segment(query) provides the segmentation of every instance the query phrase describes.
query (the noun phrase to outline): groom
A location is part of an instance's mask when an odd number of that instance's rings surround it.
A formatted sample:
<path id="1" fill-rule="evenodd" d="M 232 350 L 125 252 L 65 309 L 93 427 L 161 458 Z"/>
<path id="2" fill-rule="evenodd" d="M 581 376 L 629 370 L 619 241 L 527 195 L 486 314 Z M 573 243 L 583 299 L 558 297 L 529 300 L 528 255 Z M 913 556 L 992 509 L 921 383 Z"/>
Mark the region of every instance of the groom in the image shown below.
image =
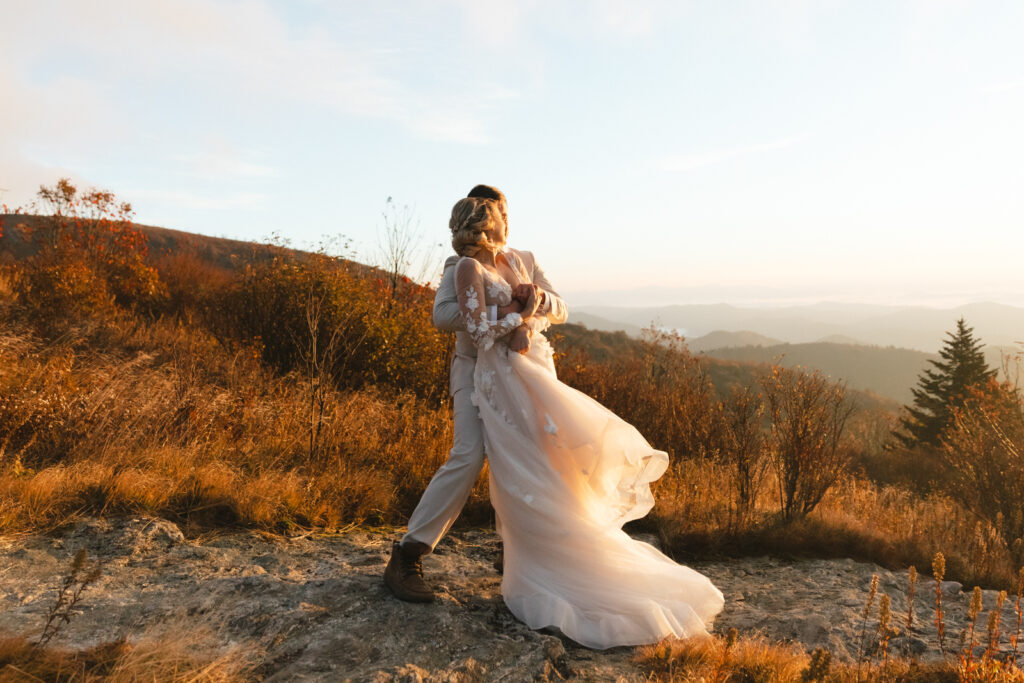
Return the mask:
<path id="1" fill-rule="evenodd" d="M 421 557 L 431 552 L 453 523 L 461 511 L 484 465 L 484 441 L 481 422 L 477 409 L 471 402 L 476 349 L 465 328 L 459 309 L 455 285 L 455 268 L 460 256 L 451 256 L 446 260 L 443 275 L 435 297 L 433 312 L 433 324 L 440 329 L 456 333 L 456 344 L 450 378 L 450 388 L 454 410 L 454 442 L 447 461 L 434 475 L 409 520 L 407 532 L 401 542 L 393 541 L 392 554 L 384 574 L 385 584 L 397 598 L 412 602 L 430 602 L 435 595 L 423 578 Z M 530 314 L 545 316 L 551 324 L 565 323 L 568 313 L 565 304 L 552 287 L 530 252 L 515 250 L 531 277 L 532 285 L 520 285 L 515 294 L 525 296 L 524 319 Z M 492 186 L 478 185 L 466 196 L 497 200 L 505 223 L 505 239 L 508 233 L 507 204 L 504 194 Z M 503 260 L 512 249 L 507 248 L 495 258 Z"/>

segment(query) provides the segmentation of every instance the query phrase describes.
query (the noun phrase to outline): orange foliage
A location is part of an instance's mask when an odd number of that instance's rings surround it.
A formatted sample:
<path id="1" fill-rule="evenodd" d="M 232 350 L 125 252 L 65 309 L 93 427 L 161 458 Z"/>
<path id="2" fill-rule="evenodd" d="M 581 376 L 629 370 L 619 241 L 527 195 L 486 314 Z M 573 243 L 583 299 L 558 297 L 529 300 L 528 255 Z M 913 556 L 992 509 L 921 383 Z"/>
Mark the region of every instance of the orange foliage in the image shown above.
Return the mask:
<path id="1" fill-rule="evenodd" d="M 281 371 L 302 369 L 315 359 L 336 386 L 352 388 L 378 384 L 437 402 L 446 400 L 452 337 L 437 330 L 431 324 L 433 291 L 415 284 L 400 282 L 394 293 L 385 281 L 351 273 L 344 263 L 323 254 L 312 254 L 303 259 L 274 256 L 264 262 L 248 266 L 212 303 L 206 314 L 208 325 L 223 339 L 234 339 L 253 344 L 265 362 Z"/>
<path id="2" fill-rule="evenodd" d="M 15 287 L 19 305 L 32 313 L 37 322 L 52 326 L 59 325 L 66 318 L 113 312 L 114 308 L 151 307 L 164 293 L 155 270 L 146 263 L 146 237 L 132 223 L 132 209 L 129 203 L 118 203 L 112 192 L 94 189 L 82 193 L 67 179 L 61 179 L 54 187 L 40 187 L 35 208 L 49 212 L 50 220 L 28 231 L 28 239 L 37 249 L 25 265 Z"/>

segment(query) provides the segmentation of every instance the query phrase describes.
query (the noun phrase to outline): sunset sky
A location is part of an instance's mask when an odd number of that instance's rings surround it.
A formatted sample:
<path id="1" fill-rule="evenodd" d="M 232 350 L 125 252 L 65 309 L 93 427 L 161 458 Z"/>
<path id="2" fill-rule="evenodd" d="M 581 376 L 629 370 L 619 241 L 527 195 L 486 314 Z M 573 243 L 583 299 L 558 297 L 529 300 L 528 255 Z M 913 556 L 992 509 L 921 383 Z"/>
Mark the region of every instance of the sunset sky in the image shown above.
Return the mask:
<path id="1" fill-rule="evenodd" d="M 351 238 L 360 260 L 372 261 L 387 197 L 413 208 L 424 244 L 447 245 L 450 206 L 478 181 L 498 185 L 510 198 L 511 245 L 532 250 L 571 303 L 781 303 L 829 300 L 945 305 L 985 299 L 1024 306 L 1024 2 L 869 1 L 687 2 L 606 1 L 220 2 L 211 0 L 68 2 L 0 0 L 0 203 L 26 205 L 39 185 L 67 175 L 83 185 L 111 189 L 135 206 L 138 222 L 248 240 L 280 233 L 301 247 L 341 233 Z"/>

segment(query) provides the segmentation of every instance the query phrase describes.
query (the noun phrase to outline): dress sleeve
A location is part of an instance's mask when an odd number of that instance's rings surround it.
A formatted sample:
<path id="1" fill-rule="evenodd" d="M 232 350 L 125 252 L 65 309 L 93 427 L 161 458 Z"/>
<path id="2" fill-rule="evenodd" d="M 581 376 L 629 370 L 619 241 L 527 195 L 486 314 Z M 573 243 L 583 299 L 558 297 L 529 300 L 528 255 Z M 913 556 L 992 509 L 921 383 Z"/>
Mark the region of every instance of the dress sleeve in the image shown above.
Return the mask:
<path id="1" fill-rule="evenodd" d="M 467 331 L 477 347 L 483 350 L 490 349 L 495 340 L 506 335 L 523 323 L 519 313 L 510 313 L 495 322 L 490 321 L 484 298 L 484 286 L 482 268 L 473 258 L 462 258 L 456 266 L 455 281 L 459 308 Z"/>

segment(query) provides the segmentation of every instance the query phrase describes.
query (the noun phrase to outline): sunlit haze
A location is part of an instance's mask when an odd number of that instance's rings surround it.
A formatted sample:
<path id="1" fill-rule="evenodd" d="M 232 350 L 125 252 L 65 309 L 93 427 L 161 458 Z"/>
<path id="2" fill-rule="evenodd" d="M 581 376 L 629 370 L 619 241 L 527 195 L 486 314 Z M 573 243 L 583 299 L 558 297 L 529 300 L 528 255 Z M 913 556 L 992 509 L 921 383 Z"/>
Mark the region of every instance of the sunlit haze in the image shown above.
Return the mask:
<path id="1" fill-rule="evenodd" d="M 447 244 L 449 208 L 477 182 L 495 184 L 509 196 L 511 245 L 531 250 L 570 303 L 631 305 L 718 302 L 771 305 L 829 300 L 945 306 L 980 300 L 1024 305 L 1024 47 L 1024 2 L 604 2 L 217 2 L 210 0 L 93 3 L 1 0 L 0 13 L 0 202 L 26 206 L 37 187 L 67 175 L 82 185 L 111 189 L 134 205 L 138 222 L 249 240 L 280 233 L 301 247 L 340 233 L 352 238 L 358 259 L 372 262 L 387 197 L 414 208 L 424 244 Z"/>

